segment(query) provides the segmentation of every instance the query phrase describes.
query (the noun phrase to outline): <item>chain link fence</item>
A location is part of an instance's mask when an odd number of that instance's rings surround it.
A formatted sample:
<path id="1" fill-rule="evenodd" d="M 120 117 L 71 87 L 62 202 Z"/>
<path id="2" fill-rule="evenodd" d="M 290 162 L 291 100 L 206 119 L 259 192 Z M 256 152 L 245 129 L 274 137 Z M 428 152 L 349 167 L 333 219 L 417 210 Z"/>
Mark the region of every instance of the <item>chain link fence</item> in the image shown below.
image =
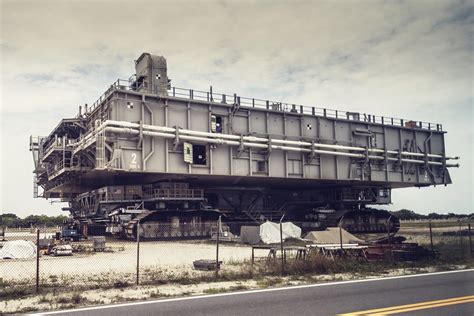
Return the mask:
<path id="1" fill-rule="evenodd" d="M 411 260 L 420 258 L 399 255 L 416 248 L 410 248 L 406 244 L 418 244 L 425 250 L 432 250 L 433 256 L 422 257 L 421 260 L 454 263 L 472 259 L 473 253 L 471 224 L 467 221 L 449 222 L 402 222 L 400 230 L 395 236 L 382 234 L 377 236 L 361 235 L 354 236 L 362 239 L 357 247 L 342 239 L 343 231 L 334 227 L 331 243 L 320 244 L 315 240 L 285 239 L 281 224 L 275 224 L 281 239 L 269 244 L 259 242 L 260 228 L 258 224 L 240 223 L 217 223 L 193 230 L 190 226 L 162 225 L 147 227 L 147 223 L 140 224 L 139 238 L 120 239 L 109 236 L 100 236 L 77 240 L 73 237 L 59 239 L 54 230 L 43 229 L 18 231 L 10 228 L 5 231 L 0 266 L 0 296 L 21 296 L 27 293 L 105 288 L 119 288 L 137 284 L 162 284 L 173 282 L 184 284 L 192 280 L 209 281 L 220 275 L 229 278 L 233 276 L 252 277 L 253 272 L 243 275 L 242 268 L 259 266 L 260 271 L 280 274 L 293 273 L 297 266 L 303 271 L 332 271 L 326 269 L 314 270 L 314 265 L 323 264 L 318 258 L 329 260 L 357 261 L 370 266 L 372 260 Z M 374 247 L 382 252 L 381 256 L 372 258 L 369 254 Z M 8 245 L 13 241 L 20 241 L 20 245 Z M 198 271 L 195 265 L 199 259 L 201 264 Z M 301 228 L 304 223 L 294 223 Z M 402 235 L 406 240 L 400 245 Z M 13 254 L 9 257 L 4 255 L 9 252 Z"/>
<path id="2" fill-rule="evenodd" d="M 405 237 L 407 243 L 416 243 L 428 249 L 432 250 L 440 261 L 451 262 L 461 261 L 467 259 L 472 259 L 474 255 L 473 241 L 474 233 L 472 220 L 467 219 L 463 220 L 432 220 L 402 221 L 400 230 L 397 234 Z"/>
<path id="3" fill-rule="evenodd" d="M 199 226 L 194 230 L 186 224 L 181 227 L 170 224 L 148 227 L 148 223 L 140 224 L 140 233 L 137 239 L 135 230 L 133 239 L 116 238 L 111 236 L 91 236 L 87 239 L 67 238 L 57 238 L 55 231 L 36 229 L 18 231 L 6 229 L 0 261 L 0 296 L 19 296 L 30 293 L 46 291 L 79 290 L 103 288 L 119 288 L 137 284 L 161 284 L 171 282 L 185 282 L 190 278 L 206 278 L 214 277 L 214 271 L 203 271 L 194 269 L 193 261 L 202 260 L 209 262 L 220 261 L 231 266 L 250 259 L 251 249 L 248 245 L 241 245 L 228 238 L 230 232 L 228 226 L 222 225 L 223 230 L 219 246 L 217 246 L 217 221 L 214 225 Z"/>

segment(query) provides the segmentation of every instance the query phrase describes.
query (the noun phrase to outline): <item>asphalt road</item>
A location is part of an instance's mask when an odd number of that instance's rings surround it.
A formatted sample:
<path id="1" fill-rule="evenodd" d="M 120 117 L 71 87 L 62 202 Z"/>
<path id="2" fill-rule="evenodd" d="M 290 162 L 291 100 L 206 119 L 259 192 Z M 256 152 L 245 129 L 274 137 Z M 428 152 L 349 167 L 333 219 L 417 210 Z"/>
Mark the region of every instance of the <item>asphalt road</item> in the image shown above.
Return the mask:
<path id="1" fill-rule="evenodd" d="M 359 315 L 368 315 L 376 312 L 381 315 L 474 315 L 474 270 L 469 270 L 370 280 L 340 282 L 264 290 L 247 291 L 212 295 L 131 303 L 87 308 L 83 309 L 53 312 L 60 315 L 189 315 L 273 315 L 334 315 L 338 314 Z"/>

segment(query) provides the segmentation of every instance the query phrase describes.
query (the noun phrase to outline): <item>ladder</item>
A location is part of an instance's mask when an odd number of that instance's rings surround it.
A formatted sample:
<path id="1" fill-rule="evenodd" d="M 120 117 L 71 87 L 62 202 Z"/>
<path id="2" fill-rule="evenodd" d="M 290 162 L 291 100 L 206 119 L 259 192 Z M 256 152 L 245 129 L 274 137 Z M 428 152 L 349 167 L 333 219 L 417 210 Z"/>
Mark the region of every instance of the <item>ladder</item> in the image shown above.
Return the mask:
<path id="1" fill-rule="evenodd" d="M 105 136 L 103 130 L 96 135 L 96 169 L 105 169 L 105 162 L 106 164 L 105 157 Z"/>
<path id="2" fill-rule="evenodd" d="M 37 176 L 38 175 L 34 174 L 33 181 L 33 198 L 38 198 L 38 189 Z"/>
<path id="3" fill-rule="evenodd" d="M 234 102 L 232 105 L 231 112 L 229 116 L 229 127 L 231 132 L 233 133 L 233 119 L 237 112 L 239 111 L 240 107 L 240 97 L 236 97 L 238 96 L 234 94 Z"/>

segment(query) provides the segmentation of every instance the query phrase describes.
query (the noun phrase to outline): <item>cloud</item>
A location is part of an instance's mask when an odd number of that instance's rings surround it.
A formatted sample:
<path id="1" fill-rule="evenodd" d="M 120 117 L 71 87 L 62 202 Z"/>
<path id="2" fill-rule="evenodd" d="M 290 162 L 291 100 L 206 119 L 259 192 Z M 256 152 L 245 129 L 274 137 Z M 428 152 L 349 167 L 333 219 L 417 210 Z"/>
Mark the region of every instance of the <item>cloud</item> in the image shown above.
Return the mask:
<path id="1" fill-rule="evenodd" d="M 472 195 L 473 119 L 473 7 L 470 1 L 320 1 L 316 2 L 304 1 L 248 1 L 236 2 L 222 1 L 178 2 L 166 1 L 102 2 L 56 1 L 5 1 L 1 2 L 1 112 L 0 131 L 2 151 L 0 155 L 0 208 L 25 213 L 42 210 L 56 211 L 59 207 L 28 198 L 31 194 L 32 163 L 22 159 L 27 156 L 27 141 L 30 134 L 46 135 L 59 119 L 75 115 L 79 105 L 94 102 L 118 77 L 126 79 L 133 71 L 133 61 L 144 51 L 164 55 L 168 61 L 169 74 L 176 86 L 205 90 L 212 84 L 214 91 L 315 106 L 333 108 L 442 123 L 448 133 L 446 137 L 448 153 L 462 156 L 462 169 L 452 171 L 454 184 L 445 188 L 397 190 L 394 194 L 394 207 L 409 206 L 419 211 L 472 210 L 474 204 Z"/>

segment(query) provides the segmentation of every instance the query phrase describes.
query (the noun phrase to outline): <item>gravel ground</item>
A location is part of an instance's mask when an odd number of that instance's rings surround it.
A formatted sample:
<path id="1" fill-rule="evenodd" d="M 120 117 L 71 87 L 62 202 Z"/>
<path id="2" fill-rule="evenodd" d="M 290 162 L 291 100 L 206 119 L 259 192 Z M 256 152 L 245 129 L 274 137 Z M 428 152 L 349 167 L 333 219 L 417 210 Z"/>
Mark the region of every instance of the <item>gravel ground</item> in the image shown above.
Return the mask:
<path id="1" fill-rule="evenodd" d="M 46 255 L 40 255 L 40 271 L 42 276 L 59 275 L 84 275 L 99 274 L 108 272 L 121 273 L 132 273 L 136 271 L 137 253 L 136 242 L 106 242 L 107 251 L 94 253 L 74 253 L 73 256 L 54 257 Z M 148 266 L 169 270 L 191 270 L 193 261 L 200 259 L 215 259 L 216 253 L 216 246 L 210 243 L 183 241 L 185 242 L 170 242 L 148 241 L 140 243 L 140 268 L 144 269 Z M 36 258 L 31 259 L 0 259 L 0 276 L 3 280 L 35 278 Z M 251 247 L 221 244 L 219 248 L 219 258 L 224 264 L 238 261 L 249 260 L 251 256 Z"/>

